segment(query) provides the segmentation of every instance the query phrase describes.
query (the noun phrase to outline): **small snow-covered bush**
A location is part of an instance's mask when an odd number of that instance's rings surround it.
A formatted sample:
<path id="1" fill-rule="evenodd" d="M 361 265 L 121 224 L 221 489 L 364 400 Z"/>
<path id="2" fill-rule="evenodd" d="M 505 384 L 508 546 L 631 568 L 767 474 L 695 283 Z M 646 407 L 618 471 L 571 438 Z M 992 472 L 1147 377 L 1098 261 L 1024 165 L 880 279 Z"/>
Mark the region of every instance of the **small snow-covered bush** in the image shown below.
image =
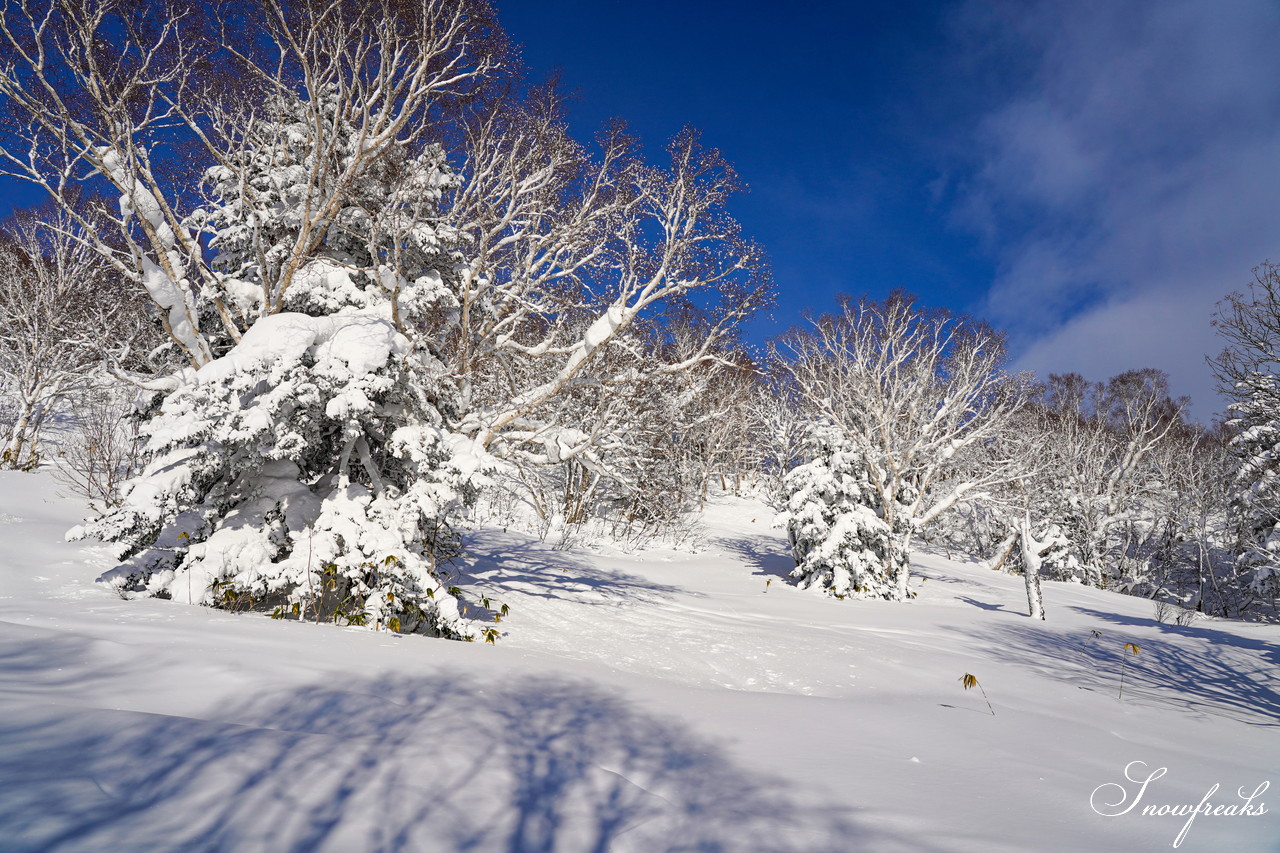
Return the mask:
<path id="1" fill-rule="evenodd" d="M 908 553 L 878 510 L 878 491 L 869 483 L 865 461 L 850 445 L 833 438 L 822 440 L 812 460 L 789 471 L 782 480 L 786 504 L 779 522 L 787 529 L 797 567 L 790 573 L 801 588 L 820 587 L 839 597 L 898 599 L 904 597 L 902 576 L 907 570 Z"/>

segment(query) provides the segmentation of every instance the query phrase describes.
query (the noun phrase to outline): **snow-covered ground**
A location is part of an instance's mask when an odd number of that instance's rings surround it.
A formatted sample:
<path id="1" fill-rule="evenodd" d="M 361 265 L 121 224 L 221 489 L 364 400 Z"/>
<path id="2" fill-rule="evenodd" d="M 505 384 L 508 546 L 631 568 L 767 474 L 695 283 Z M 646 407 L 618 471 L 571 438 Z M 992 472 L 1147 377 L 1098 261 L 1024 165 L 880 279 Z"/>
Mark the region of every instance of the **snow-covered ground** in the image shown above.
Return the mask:
<path id="1" fill-rule="evenodd" d="M 485 530 L 469 536 L 468 585 L 511 608 L 496 647 L 269 620 L 158 601 L 123 602 L 92 580 L 108 565 L 105 548 L 62 540 L 83 512 L 47 475 L 4 474 L 0 478 L 0 845 L 6 851 L 846 851 L 1117 851 L 1169 849 L 1188 818 L 1140 814 L 1146 806 L 1200 804 L 1231 806 L 1269 781 L 1245 815 L 1198 815 L 1178 848 L 1193 851 L 1280 851 L 1280 628 L 1205 620 L 1188 627 L 1155 624 L 1149 602 L 1076 586 L 1047 584 L 1048 622 L 1029 621 L 1021 580 L 928 553 L 916 557 L 918 599 L 907 603 L 840 602 L 784 584 L 789 558 L 768 509 L 757 503 L 721 497 L 708 509 L 699 552 L 557 551 L 526 535 Z M 1123 701 L 1117 697 L 1124 644 L 1142 647 L 1127 663 Z M 995 710 L 958 681 L 975 674 Z"/>

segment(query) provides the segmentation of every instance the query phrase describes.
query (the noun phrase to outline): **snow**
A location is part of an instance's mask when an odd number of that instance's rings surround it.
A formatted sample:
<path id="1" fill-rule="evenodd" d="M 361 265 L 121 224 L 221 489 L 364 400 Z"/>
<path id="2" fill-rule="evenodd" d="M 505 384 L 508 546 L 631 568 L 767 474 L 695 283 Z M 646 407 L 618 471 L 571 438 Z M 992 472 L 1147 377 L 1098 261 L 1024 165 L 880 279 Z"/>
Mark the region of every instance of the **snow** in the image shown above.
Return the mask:
<path id="1" fill-rule="evenodd" d="M 62 540 L 83 513 L 44 473 L 0 473 L 0 845 L 14 851 L 190 850 L 641 851 L 1049 851 L 1170 849 L 1188 817 L 1142 815 L 1142 806 L 1198 804 L 1216 783 L 1211 805 L 1236 803 L 1266 780 L 1265 815 L 1197 815 L 1178 848 L 1185 851 L 1276 850 L 1280 755 L 1279 627 L 1204 620 L 1186 628 L 1155 623 L 1149 602 L 1073 584 L 1045 584 L 1047 623 L 1027 619 L 1022 579 L 924 552 L 914 557 L 916 599 L 908 602 L 844 601 L 786 585 L 790 549 L 762 504 L 720 495 L 708 505 L 699 552 L 656 548 L 632 555 L 606 545 L 566 551 L 513 531 L 482 529 L 469 533 L 464 586 L 510 607 L 496 646 L 270 620 L 151 599 L 124 601 L 93 579 L 112 564 L 109 548 Z M 1132 798 L 1140 788 L 1134 780 L 1166 767 L 1127 814 L 1105 816 L 1120 787 Z M 1123 701 L 1117 698 L 1119 656 L 1127 642 L 1142 647 L 1128 662 Z M 996 712 L 958 682 L 966 672 L 976 676 Z"/>
<path id="2" fill-rule="evenodd" d="M 599 347 L 614 334 L 627 318 L 627 310 L 624 304 L 614 303 L 602 314 L 594 320 L 583 336 L 583 347 L 587 354 Z"/>
<path id="3" fill-rule="evenodd" d="M 118 204 L 125 222 L 135 213 L 148 222 L 156 244 L 151 247 L 154 251 L 163 252 L 172 270 L 181 270 L 184 266 L 174 231 L 166 221 L 159 201 L 123 164 L 118 153 L 104 146 L 96 150 L 102 161 L 102 167 L 122 193 Z M 142 256 L 141 283 L 157 306 L 165 312 L 173 337 L 203 364 L 211 357 L 207 346 L 191 322 L 196 315 L 195 305 L 186 279 L 176 281 L 150 258 Z"/>

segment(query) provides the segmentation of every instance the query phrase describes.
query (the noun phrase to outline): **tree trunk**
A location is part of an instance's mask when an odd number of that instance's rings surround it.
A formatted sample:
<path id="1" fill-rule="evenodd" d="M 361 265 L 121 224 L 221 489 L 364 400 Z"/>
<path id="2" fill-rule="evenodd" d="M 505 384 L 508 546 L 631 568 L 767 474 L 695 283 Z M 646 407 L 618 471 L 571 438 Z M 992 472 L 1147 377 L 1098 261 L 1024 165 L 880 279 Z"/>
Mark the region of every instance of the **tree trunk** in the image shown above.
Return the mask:
<path id="1" fill-rule="evenodd" d="M 587 520 L 590 491 L 590 471 L 578 460 L 572 459 L 566 462 L 565 477 L 565 486 L 563 502 L 563 514 L 566 524 L 582 524 Z"/>
<path id="2" fill-rule="evenodd" d="M 24 449 L 28 444 L 28 434 L 32 419 L 36 410 L 35 404 L 23 399 L 16 418 L 4 447 L 0 452 L 0 467 L 18 470 L 25 468 L 28 464 L 22 458 Z M 32 448 L 28 448 L 28 455 L 30 455 Z"/>
<path id="3" fill-rule="evenodd" d="M 1020 539 L 1019 533 L 1015 531 L 1009 534 L 1001 543 L 998 547 L 999 557 L 992 562 L 990 567 L 992 571 L 1000 571 L 1007 560 L 1012 554 L 1014 550 L 1018 546 Z"/>
<path id="4" fill-rule="evenodd" d="M 1045 615 L 1043 597 L 1040 582 L 1040 571 L 1045 545 L 1034 538 L 1029 521 L 1024 521 L 1020 526 L 1018 540 L 1020 544 L 1029 608 L 1030 618 L 1045 620 Z"/>
<path id="5" fill-rule="evenodd" d="M 889 571 L 896 571 L 896 599 L 905 600 L 910 596 L 909 585 L 910 563 L 910 550 L 911 532 L 890 535 L 891 550 L 889 556 Z"/>

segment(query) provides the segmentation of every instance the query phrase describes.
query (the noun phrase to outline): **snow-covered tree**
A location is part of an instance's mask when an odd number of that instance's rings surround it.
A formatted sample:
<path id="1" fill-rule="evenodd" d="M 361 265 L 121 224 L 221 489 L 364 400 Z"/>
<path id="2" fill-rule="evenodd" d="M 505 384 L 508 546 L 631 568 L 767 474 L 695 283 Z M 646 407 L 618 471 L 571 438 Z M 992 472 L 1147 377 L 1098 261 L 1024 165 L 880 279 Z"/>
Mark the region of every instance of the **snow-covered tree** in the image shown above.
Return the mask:
<path id="1" fill-rule="evenodd" d="M 983 497 L 993 488 L 1021 475 L 1020 460 L 991 453 L 985 466 L 958 466 L 964 452 L 977 445 L 999 448 L 994 440 L 1026 401 L 1020 381 L 1003 373 L 1004 349 L 1001 337 L 980 322 L 920 308 L 907 295 L 897 294 L 882 302 L 844 299 L 839 313 L 822 316 L 809 327 L 786 334 L 776 351 L 781 368 L 789 375 L 798 403 L 808 412 L 837 426 L 866 464 L 868 481 L 879 496 L 876 503 L 893 533 L 885 567 L 897 580 L 896 598 L 908 595 L 908 572 L 892 568 L 907 563 L 911 536 L 956 505 Z"/>
<path id="2" fill-rule="evenodd" d="M 1072 552 L 1071 544 L 1057 525 L 1050 523 L 1037 528 L 1027 512 L 1014 528 L 1014 535 L 1026 584 L 1030 617 L 1034 619 L 1046 619 L 1041 580 L 1044 575 L 1058 579 L 1074 577 L 1079 568 L 1077 559 Z"/>
<path id="3" fill-rule="evenodd" d="M 464 412 L 463 428 L 493 454 L 524 468 L 527 481 L 542 481 L 534 466 L 564 466 L 582 484 L 601 477 L 615 482 L 634 499 L 652 503 L 641 515 L 672 508 L 663 496 L 623 472 L 626 466 L 647 475 L 653 469 L 621 462 L 639 453 L 640 436 L 614 426 L 617 416 L 659 415 L 663 406 L 640 400 L 661 386 L 681 395 L 679 374 L 732 366 L 724 355 L 742 320 L 766 301 L 768 277 L 759 248 L 746 240 L 724 207 L 742 183 L 719 152 L 702 144 L 697 133 L 686 129 L 668 147 L 669 163 L 661 168 L 642 161 L 637 142 L 619 125 L 606 126 L 591 149 L 571 140 L 555 89 L 546 87 L 520 101 L 506 100 L 467 126 L 461 185 L 446 207 L 447 221 L 467 238 L 468 260 L 459 270 L 457 320 L 447 331 L 450 370 L 456 378 Z M 678 318 L 696 300 L 700 321 L 680 331 Z"/>
<path id="4" fill-rule="evenodd" d="M 105 347 L 118 348 L 149 337 L 140 299 L 85 242 L 74 220 L 50 210 L 51 219 L 45 223 L 30 212 L 20 214 L 0 240 L 0 403 L 10 409 L 3 420 L 7 429 L 0 447 L 0 467 L 30 468 L 40 460 L 39 440 L 42 426 L 55 409 L 99 380 Z"/>
<path id="5" fill-rule="evenodd" d="M 1232 417 L 1228 425 L 1237 432 L 1229 445 L 1235 462 L 1230 475 L 1232 490 L 1231 500 L 1240 530 L 1240 562 L 1255 572 L 1255 588 L 1263 595 L 1273 599 L 1280 594 L 1280 475 L 1280 384 L 1273 374 L 1259 372 L 1238 381 L 1235 387 L 1237 398 L 1230 406 Z"/>
<path id="6" fill-rule="evenodd" d="M 163 400 L 146 426 L 152 462 L 126 489 L 123 504 L 89 525 L 85 533 L 123 544 L 125 561 L 106 576 L 122 593 L 146 593 L 193 603 L 278 607 L 305 618 L 338 619 L 455 636 L 468 634 L 438 563 L 449 516 L 471 496 L 479 466 L 467 440 L 452 433 L 419 376 L 433 369 L 385 317 L 368 311 L 337 315 L 275 314 L 257 321 L 230 352 L 198 370 Z"/>
<path id="7" fill-rule="evenodd" d="M 1271 601 L 1280 595 L 1280 377 L 1280 267 L 1268 261 L 1256 268 L 1248 293 L 1232 293 L 1219 306 L 1214 325 L 1227 344 L 1221 354 L 1210 362 L 1220 383 L 1219 389 L 1230 401 L 1228 426 L 1232 434 L 1229 447 L 1235 464 L 1231 476 L 1232 501 L 1240 531 L 1240 563 L 1254 572 L 1254 589 Z"/>
<path id="8" fill-rule="evenodd" d="M 740 184 L 724 160 L 687 131 L 671 144 L 669 168 L 649 167 L 621 128 L 609 128 L 592 151 L 570 140 L 554 99 L 521 98 L 522 84 L 510 71 L 489 90 L 498 66 L 514 61 L 481 0 L 376 0 L 366 3 L 277 0 L 209 6 L 37 0 L 0 7 L 0 34 L 13 61 L 0 76 L 4 108 L 25 121 L 0 130 L 1 170 L 45 188 L 56 202 L 79 179 L 115 201 L 112 240 L 86 228 L 84 240 L 149 298 L 183 369 L 147 376 L 118 367 L 116 373 L 157 394 L 145 426 L 151 462 L 113 511 L 86 530 L 123 544 L 126 559 L 110 577 L 122 590 L 232 606 L 276 606 L 277 612 L 467 634 L 438 563 L 450 551 L 449 517 L 481 484 L 495 454 L 510 465 L 566 465 L 598 477 L 629 436 L 608 416 L 586 429 L 573 410 L 597 388 L 609 389 L 611 406 L 680 372 L 718 363 L 717 346 L 757 304 L 764 284 L 758 250 L 742 238 L 723 205 Z M 661 324 L 651 317 L 695 294 L 708 319 L 700 344 L 674 360 L 649 346 Z M 217 64 L 236 73 L 239 92 L 232 98 L 207 71 Z"/>
<path id="9" fill-rule="evenodd" d="M 899 525 L 905 524 L 905 515 L 889 511 L 881 504 L 882 493 L 871 480 L 872 470 L 861 450 L 831 425 L 814 426 L 810 439 L 810 460 L 789 470 L 783 477 L 784 508 L 778 522 L 786 528 L 796 566 L 791 574 L 800 588 L 820 587 L 836 597 L 902 599 L 909 553 L 896 545 L 903 532 L 892 528 L 889 518 L 896 518 Z"/>
<path id="10" fill-rule="evenodd" d="M 454 266 L 456 238 L 438 222 L 441 195 L 456 183 L 437 144 L 413 149 L 410 141 L 392 138 L 359 172 L 350 163 L 367 136 L 328 86 L 310 101 L 286 94 L 242 119 L 241 161 L 228 157 L 208 171 L 211 204 L 188 217 L 209 231 L 217 286 L 204 287 L 195 300 L 215 359 L 179 380 L 147 427 L 154 461 L 125 494 L 125 503 L 89 528 L 91 534 L 125 543 L 131 557 L 109 577 L 123 589 L 180 597 L 198 603 L 264 602 L 288 613 L 466 637 L 468 633 L 438 561 L 453 546 L 447 520 L 474 495 L 485 453 L 453 430 L 458 417 L 455 391 L 425 332 L 427 314 L 456 303 L 444 280 Z M 224 311 L 236 321 L 230 327 L 213 322 Z M 312 221 L 326 210 L 324 231 Z"/>
<path id="11" fill-rule="evenodd" d="M 1168 486 L 1151 465 L 1164 445 L 1190 429 L 1180 417 L 1186 401 L 1171 398 L 1166 374 L 1150 369 L 1125 372 L 1103 383 L 1089 383 L 1077 374 L 1052 375 L 1025 427 L 1041 448 L 1036 469 L 1025 482 L 1036 506 L 1036 518 L 1059 526 L 1077 554 L 1083 581 L 1100 587 L 1122 581 L 1146 563 L 1145 542 L 1158 534 L 1165 504 L 1162 493 Z"/>
<path id="12" fill-rule="evenodd" d="M 9 172 L 44 186 L 59 201 L 67 180 L 85 170 L 119 199 L 115 242 L 89 230 L 80 238 L 148 294 L 185 369 L 154 377 L 128 376 L 158 394 L 144 429 L 151 462 L 124 490 L 122 503 L 82 531 L 121 543 L 123 563 L 106 576 L 123 594 L 147 594 L 221 606 L 271 608 L 278 614 L 465 637 L 474 633 L 439 562 L 455 547 L 448 520 L 484 480 L 485 452 L 454 430 L 459 418 L 456 390 L 434 349 L 432 333 L 455 301 L 447 282 L 460 262 L 457 239 L 440 217 L 441 197 L 457 184 L 439 145 L 428 139 L 431 112 L 485 74 L 493 62 L 477 45 L 487 37 L 488 11 L 480 4 L 450 2 L 338 4 L 265 0 L 248 20 L 239 6 L 219 7 L 222 20 L 207 28 L 187 10 L 106 3 L 7 5 L 0 18 L 15 63 L 0 82 L 7 107 L 32 119 L 2 139 Z M 204 206 L 184 212 L 184 165 L 165 158 L 162 145 L 185 128 L 190 153 L 206 161 Z M 236 68 L 253 97 L 230 101 L 194 75 L 195 57 L 211 49 Z M 66 73 L 51 69 L 44 56 L 57 56 Z"/>

